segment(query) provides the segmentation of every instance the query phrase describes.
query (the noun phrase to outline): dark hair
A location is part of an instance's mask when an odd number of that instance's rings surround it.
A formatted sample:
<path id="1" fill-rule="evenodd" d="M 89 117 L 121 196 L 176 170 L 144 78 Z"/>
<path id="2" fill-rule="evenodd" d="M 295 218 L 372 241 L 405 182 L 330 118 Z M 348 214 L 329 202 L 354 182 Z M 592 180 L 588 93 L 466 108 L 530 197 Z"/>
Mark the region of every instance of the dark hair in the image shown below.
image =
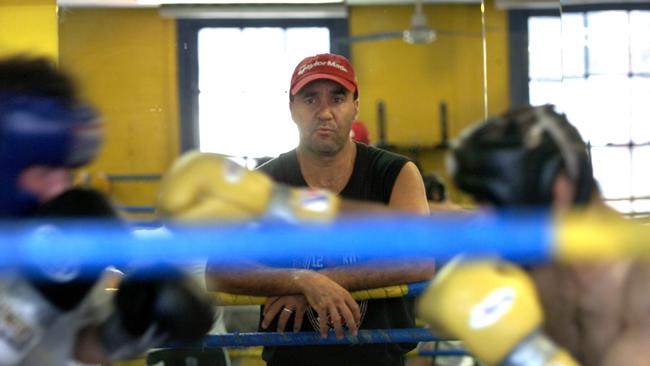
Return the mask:
<path id="1" fill-rule="evenodd" d="M 71 77 L 57 69 L 53 61 L 44 57 L 32 57 L 20 55 L 2 59 L 0 59 L 0 93 L 27 95 L 39 97 L 51 97 L 55 98 L 65 105 L 71 106 L 77 102 L 76 87 Z"/>
<path id="2" fill-rule="evenodd" d="M 18 178 L 23 170 L 31 166 L 38 165 L 72 168 L 87 164 L 96 157 L 103 138 L 102 125 L 94 108 L 90 105 L 79 101 L 74 83 L 68 75 L 60 71 L 53 62 L 46 58 L 18 56 L 7 58 L 0 58 L 0 179 L 3 183 L 0 187 L 0 216 L 28 215 L 39 203 L 38 197 L 31 192 L 24 190 L 18 183 Z"/>
<path id="3" fill-rule="evenodd" d="M 432 201 L 438 202 L 442 202 L 446 200 L 447 193 L 445 184 L 443 180 L 437 174 L 433 173 L 423 174 L 423 178 L 427 200 Z"/>

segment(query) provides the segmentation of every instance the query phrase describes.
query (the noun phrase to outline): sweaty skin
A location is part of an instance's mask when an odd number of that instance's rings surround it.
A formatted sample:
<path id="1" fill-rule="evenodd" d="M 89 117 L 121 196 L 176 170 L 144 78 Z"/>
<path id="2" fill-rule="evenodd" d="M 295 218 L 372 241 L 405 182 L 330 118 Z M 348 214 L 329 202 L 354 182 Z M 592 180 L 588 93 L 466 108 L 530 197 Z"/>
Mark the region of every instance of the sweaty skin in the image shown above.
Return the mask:
<path id="1" fill-rule="evenodd" d="M 532 269 L 530 273 L 534 280 L 539 292 L 545 314 L 545 330 L 552 338 L 578 358 L 584 366 L 650 365 L 650 262 L 638 260 L 613 260 L 605 263 L 550 264 Z M 611 220 L 621 220 L 620 216 L 607 207 L 599 200 L 593 200 L 589 209 L 612 213 Z"/>
<path id="2" fill-rule="evenodd" d="M 614 262 L 602 264 L 585 264 L 568 266 L 560 264 L 554 264 L 534 269 L 531 274 L 537 286 L 546 316 L 545 331 L 573 354 L 585 365 L 601 365 L 611 345 L 620 336 L 622 329 L 622 315 L 626 311 L 623 300 L 626 290 L 626 282 L 629 278 L 630 262 Z"/>
<path id="3" fill-rule="evenodd" d="M 648 365 L 650 361 L 650 262 L 646 259 L 628 265 L 623 295 L 618 299 L 622 302 L 619 333 L 610 346 L 602 364 L 606 366 L 615 366 L 619 365 L 634 366 Z"/>

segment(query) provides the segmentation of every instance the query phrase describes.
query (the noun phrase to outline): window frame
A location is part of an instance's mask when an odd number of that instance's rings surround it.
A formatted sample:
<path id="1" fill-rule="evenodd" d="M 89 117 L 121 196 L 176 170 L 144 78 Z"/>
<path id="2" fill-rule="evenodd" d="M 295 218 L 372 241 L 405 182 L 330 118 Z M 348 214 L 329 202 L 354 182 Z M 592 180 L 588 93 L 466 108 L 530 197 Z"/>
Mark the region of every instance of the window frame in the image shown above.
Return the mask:
<path id="1" fill-rule="evenodd" d="M 556 9 L 538 9 L 508 10 L 509 32 L 509 55 L 510 69 L 509 73 L 510 101 L 512 107 L 528 105 L 530 96 L 529 89 L 530 80 L 529 76 L 528 41 L 529 36 L 528 21 L 531 16 L 549 16 L 560 17 L 564 13 L 584 13 L 596 11 L 630 11 L 637 10 L 650 11 L 650 3 L 630 3 L 626 4 L 616 3 L 608 3 L 606 4 L 576 5 L 561 6 Z M 609 143 L 598 147 L 619 148 L 628 148 L 631 155 L 634 148 L 646 146 L 650 143 L 629 141 L 627 144 Z M 635 200 L 646 200 L 650 197 L 634 196 L 631 191 L 629 197 L 603 197 L 603 201 L 629 201 L 632 205 Z M 637 212 L 633 209 L 626 215 L 631 216 L 648 215 L 650 212 Z M 590 156 L 592 146 L 587 142 Z M 587 69 L 584 78 L 589 76 Z"/>

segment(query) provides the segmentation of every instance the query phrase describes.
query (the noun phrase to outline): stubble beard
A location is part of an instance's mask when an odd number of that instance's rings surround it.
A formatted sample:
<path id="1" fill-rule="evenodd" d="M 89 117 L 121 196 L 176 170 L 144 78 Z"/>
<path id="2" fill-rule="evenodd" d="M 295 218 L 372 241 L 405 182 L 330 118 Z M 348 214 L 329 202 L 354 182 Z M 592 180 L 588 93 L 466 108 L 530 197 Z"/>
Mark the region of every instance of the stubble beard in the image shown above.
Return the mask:
<path id="1" fill-rule="evenodd" d="M 308 139 L 303 142 L 304 147 L 311 152 L 317 155 L 329 156 L 333 156 L 340 152 L 343 148 L 346 140 L 341 140 L 338 136 L 335 139 L 326 141 L 315 141 Z"/>

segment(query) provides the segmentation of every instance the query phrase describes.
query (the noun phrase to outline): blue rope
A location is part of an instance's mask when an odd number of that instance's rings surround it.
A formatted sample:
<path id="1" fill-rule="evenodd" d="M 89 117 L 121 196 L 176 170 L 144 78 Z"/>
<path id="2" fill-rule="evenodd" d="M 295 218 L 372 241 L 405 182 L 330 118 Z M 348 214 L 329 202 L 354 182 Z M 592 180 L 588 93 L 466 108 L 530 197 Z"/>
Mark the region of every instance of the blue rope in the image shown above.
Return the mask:
<path id="1" fill-rule="evenodd" d="M 428 350 L 418 350 L 417 355 L 425 357 L 443 357 L 466 356 L 471 356 L 466 350 L 458 349 L 452 349 L 432 350 L 434 349 Z"/>
<path id="2" fill-rule="evenodd" d="M 403 297 L 415 297 L 420 295 L 427 287 L 430 283 L 430 281 L 421 281 L 417 282 L 409 283 L 407 285 L 407 294 Z"/>
<path id="3" fill-rule="evenodd" d="M 384 343 L 412 343 L 444 340 L 433 335 L 430 330 L 423 328 L 405 328 L 403 329 L 367 329 L 359 330 L 357 336 L 346 334 L 342 339 L 337 339 L 333 331 L 329 332 L 325 339 L 317 332 L 287 332 L 283 333 L 273 332 L 232 333 L 228 334 L 206 336 L 202 341 L 194 343 L 171 343 L 163 346 L 167 348 L 188 347 L 217 348 L 222 347 L 281 346 L 310 345 L 354 345 Z"/>
<path id="4" fill-rule="evenodd" d="M 316 258 L 327 267 L 362 262 L 373 259 L 403 260 L 417 256 L 432 257 L 444 261 L 462 252 L 472 256 L 500 255 L 509 260 L 524 263 L 533 263 L 549 260 L 552 247 L 552 226 L 547 216 L 538 215 L 518 217 L 507 215 L 491 217 L 468 215 L 445 217 L 423 217 L 403 216 L 363 218 L 350 217 L 327 224 L 308 224 L 300 225 L 278 222 L 263 222 L 234 225 L 197 225 L 171 228 L 169 235 L 136 236 L 124 230 L 124 226 L 110 225 L 106 222 L 54 222 L 60 230 L 43 235 L 33 229 L 40 223 L 26 220 L 0 223 L 0 268 L 18 265 L 56 265 L 62 263 L 82 263 L 88 265 L 127 265 L 135 261 L 176 261 L 180 263 L 207 258 L 225 265 L 236 265 L 239 260 L 257 261 L 269 265 L 290 267 L 303 258 Z"/>
<path id="5" fill-rule="evenodd" d="M 121 205 L 116 207 L 121 211 L 131 213 L 155 213 L 156 211 L 155 207 L 151 206 L 126 205 Z"/>

